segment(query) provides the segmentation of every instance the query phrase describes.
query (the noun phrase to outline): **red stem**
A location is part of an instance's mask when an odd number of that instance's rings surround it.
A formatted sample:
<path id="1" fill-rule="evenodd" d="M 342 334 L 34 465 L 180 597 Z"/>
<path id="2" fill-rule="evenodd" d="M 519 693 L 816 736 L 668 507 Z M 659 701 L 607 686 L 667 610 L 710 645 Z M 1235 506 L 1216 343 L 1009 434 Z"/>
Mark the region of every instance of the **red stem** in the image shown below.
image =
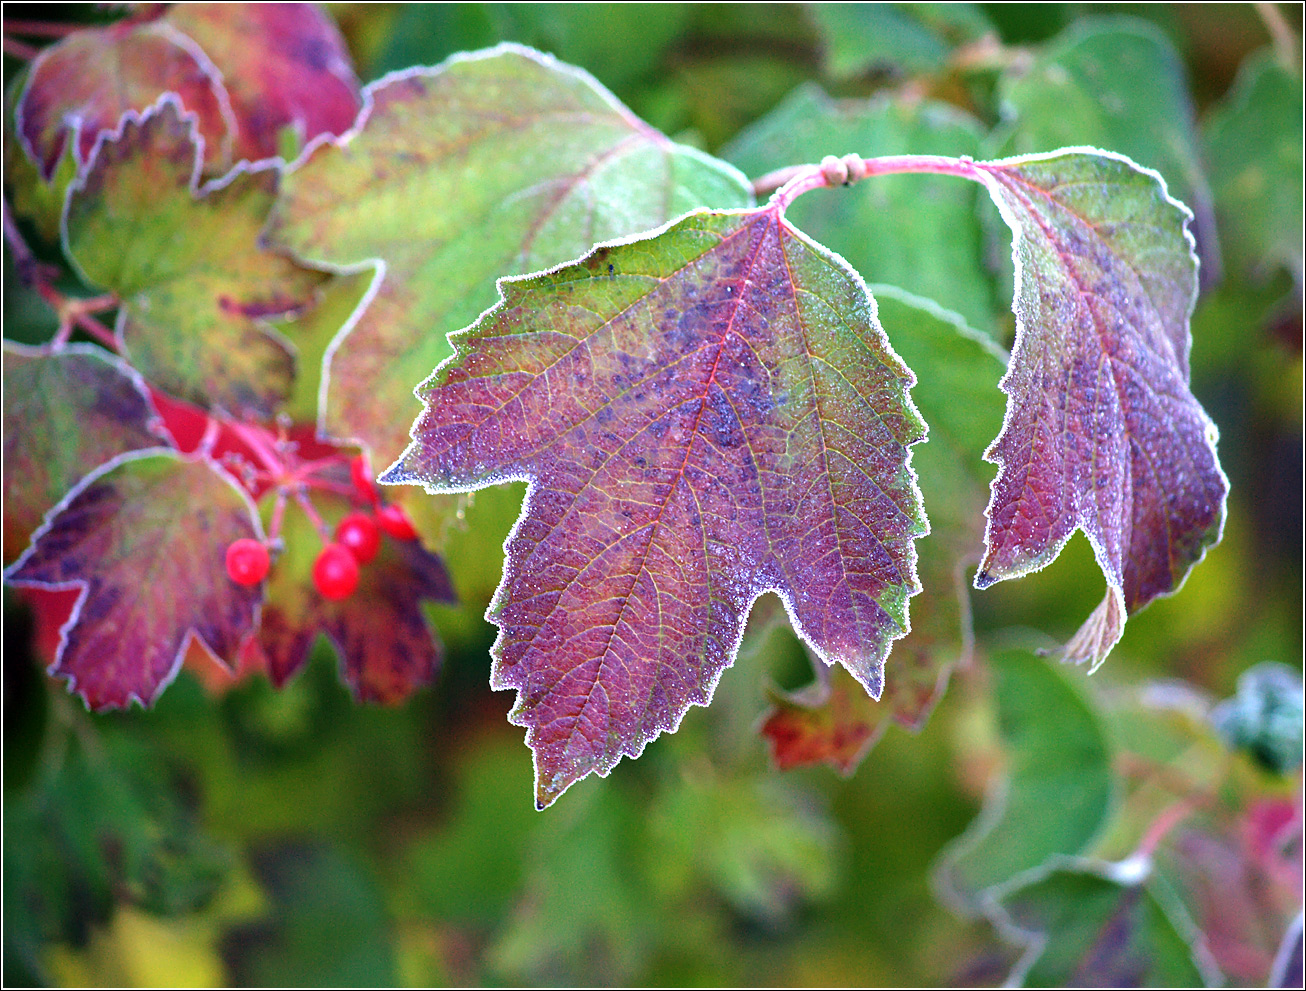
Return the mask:
<path id="1" fill-rule="evenodd" d="M 39 55 L 39 49 L 7 36 L 2 38 L 3 53 L 24 61 L 31 61 Z"/>
<path id="2" fill-rule="evenodd" d="M 282 525 L 287 499 L 285 489 L 278 490 L 269 526 L 267 538 L 270 543 L 278 539 Z"/>
<path id="3" fill-rule="evenodd" d="M 4 23 L 4 30 L 8 33 L 47 38 L 61 38 L 74 33 L 83 29 L 85 25 L 79 24 L 26 20 L 6 19 Z"/>
<path id="4" fill-rule="evenodd" d="M 318 531 L 324 545 L 331 543 L 331 536 L 329 530 L 302 488 L 297 488 L 294 493 L 295 500 Z"/>
<path id="5" fill-rule="evenodd" d="M 783 212 L 799 196 L 811 190 L 836 185 L 847 185 L 873 175 L 916 173 L 951 175 L 984 182 L 984 172 L 968 157 L 955 158 L 929 155 L 896 155 L 867 159 L 826 160 L 835 164 L 834 169 L 825 163 L 782 170 L 763 177 L 754 184 L 759 191 L 765 189 L 765 183 L 777 181 L 784 182 L 770 199 L 771 206 Z M 842 171 L 837 167 L 843 165 Z"/>

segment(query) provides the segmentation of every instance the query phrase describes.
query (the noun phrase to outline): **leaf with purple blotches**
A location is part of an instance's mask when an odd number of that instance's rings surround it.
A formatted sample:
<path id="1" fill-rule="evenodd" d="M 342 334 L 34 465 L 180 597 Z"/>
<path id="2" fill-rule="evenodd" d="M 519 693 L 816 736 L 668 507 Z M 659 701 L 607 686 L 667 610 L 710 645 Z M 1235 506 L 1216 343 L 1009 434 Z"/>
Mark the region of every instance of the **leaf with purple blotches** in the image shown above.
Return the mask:
<path id="1" fill-rule="evenodd" d="M 165 93 L 172 93 L 197 119 L 197 132 L 203 139 L 204 168 L 209 173 L 221 172 L 230 166 L 236 123 L 221 74 L 197 44 L 163 20 L 142 24 L 127 23 L 78 31 L 42 52 L 34 59 L 16 110 L 16 129 L 26 152 L 39 167 L 42 178 L 49 182 L 70 141 L 80 169 L 88 162 L 99 134 L 116 129 L 124 113 L 143 112 Z"/>
<path id="2" fill-rule="evenodd" d="M 50 515 L 23 556 L 4 573 L 15 587 L 80 589 L 77 605 L 64 629 L 51 673 L 65 678 L 92 709 L 124 707 L 134 700 L 148 706 L 174 677 L 192 640 L 201 644 L 218 660 L 233 667 L 241 640 L 254 628 L 264 590 L 235 584 L 226 576 L 225 549 L 234 539 L 262 537 L 252 503 L 241 488 L 215 464 L 205 460 L 186 460 L 172 451 L 157 449 L 126 454 L 86 477 Z"/>
<path id="3" fill-rule="evenodd" d="M 327 352 L 320 426 L 325 434 L 369 446 L 375 464 L 387 464 L 402 452 L 417 406 L 412 397 L 413 382 L 450 355 L 447 334 L 464 327 L 495 302 L 495 278 L 535 271 L 579 257 L 597 242 L 649 230 L 696 206 L 737 207 L 752 203 L 746 182 L 733 168 L 671 141 L 641 121 L 587 74 L 521 46 L 507 45 L 455 57 L 438 67 L 393 74 L 367 87 L 358 127 L 339 141 L 325 143 L 287 177 L 268 233 L 274 243 L 318 268 L 375 272 L 373 286 Z"/>
<path id="4" fill-rule="evenodd" d="M 911 397 L 930 427 L 928 440 L 912 449 L 912 460 L 929 514 L 931 533 L 917 542 L 919 578 L 925 592 L 912 606 L 912 631 L 896 646 L 886 664 L 884 694 L 873 702 L 846 674 L 836 669 L 826 674 L 818 664 L 816 682 L 795 693 L 773 692 L 773 707 L 760 730 L 770 740 L 774 761 L 783 769 L 824 761 L 846 775 L 853 771 L 892 722 L 919 730 L 942 693 L 954 664 L 967 661 L 973 639 L 966 571 L 978 562 L 983 545 L 983 508 L 992 469 L 985 466 L 981 454 L 1002 423 L 1002 397 L 995 387 L 1005 367 L 1005 355 L 985 336 L 931 302 L 891 286 L 873 286 L 880 319 L 894 347 L 909 367 L 925 370 Z"/>
<path id="5" fill-rule="evenodd" d="M 255 160 L 281 154 L 281 129 L 291 128 L 299 147 L 322 134 L 341 134 L 351 126 L 361 106 L 360 90 L 343 40 L 331 19 L 317 5 L 305 3 L 189 3 L 173 5 L 163 19 L 196 43 L 219 70 L 229 96 L 236 127 L 234 159 Z"/>
<path id="6" fill-rule="evenodd" d="M 419 390 L 427 406 L 413 429 L 414 442 L 383 480 L 422 483 L 431 491 L 471 489 L 518 477 L 532 482 L 522 515 L 506 546 L 505 575 L 487 617 L 499 626 L 492 685 L 519 691 L 512 720 L 526 727 L 536 761 L 536 796 L 541 807 L 591 771 L 606 775 L 623 755 L 637 756 L 656 735 L 676 728 L 690 704 L 706 704 L 723 669 L 732 662 L 752 602 L 766 589 L 783 597 L 798 632 L 826 663 L 840 662 L 873 695 L 879 696 L 888 645 L 908 631 L 907 600 L 917 589 L 914 542 L 927 528 L 907 450 L 925 430 L 906 392 L 915 378 L 888 345 L 865 285 L 839 258 L 803 237 L 774 206 L 754 211 L 693 213 L 651 237 L 599 248 L 578 263 L 535 276 L 500 281 L 503 301 L 453 341 L 457 352 Z"/>
<path id="7" fill-rule="evenodd" d="M 1000 386 L 1009 398 L 1004 427 L 986 456 L 1000 466 L 987 511 L 986 553 L 975 583 L 980 588 L 1045 567 L 1078 527 L 1087 535 L 1109 586 L 1106 599 L 1066 647 L 1067 659 L 1099 665 L 1122 635 L 1125 618 L 1157 597 L 1178 590 L 1189 570 L 1221 536 L 1227 483 L 1215 452 L 1216 428 L 1189 389 L 1190 318 L 1197 291 L 1197 263 L 1187 229 L 1190 212 L 1168 195 L 1161 177 L 1119 156 L 1087 149 L 1068 149 L 1056 153 L 973 165 L 1015 235 L 1017 335 L 1009 369 Z"/>
<path id="8" fill-rule="evenodd" d="M 3 422 L 4 488 L 3 540 L 5 561 L 12 561 L 21 552 L 46 513 L 67 495 L 76 482 L 100 465 L 125 452 L 160 446 L 162 436 L 144 382 L 126 365 L 98 347 L 75 345 L 55 351 L 4 342 Z"/>
<path id="9" fill-rule="evenodd" d="M 285 516 L 281 536 L 285 547 L 268 579 L 268 595 L 259 629 L 250 637 L 250 646 L 261 660 L 274 684 L 280 687 L 301 670 L 318 635 L 325 632 L 340 657 L 341 676 L 359 700 L 386 703 L 399 702 L 415 688 L 430 682 L 439 670 L 442 652 L 421 610 L 421 602 L 453 602 L 455 597 L 442 561 L 415 541 L 401 541 L 385 536 L 377 558 L 360 566 L 360 582 L 355 592 L 343 601 L 327 601 L 316 591 L 311 576 L 313 562 L 322 548 L 322 539 L 306 516 L 292 508 Z M 319 491 L 315 496 L 315 506 L 329 518 L 346 512 L 347 500 Z"/>
<path id="10" fill-rule="evenodd" d="M 261 318 L 300 310 L 312 300 L 324 277 L 258 247 L 259 237 L 277 189 L 277 169 L 238 167 L 219 182 L 198 188 L 199 150 L 193 116 L 183 113 L 171 95 L 139 116 L 128 115 L 118 130 L 104 136 L 85 175 L 71 187 L 63 228 L 67 254 L 88 283 L 111 290 L 121 298 L 116 331 L 128 359 L 151 383 L 179 397 L 203 405 L 268 416 L 287 394 L 295 371 L 291 349 L 268 329 Z"/>

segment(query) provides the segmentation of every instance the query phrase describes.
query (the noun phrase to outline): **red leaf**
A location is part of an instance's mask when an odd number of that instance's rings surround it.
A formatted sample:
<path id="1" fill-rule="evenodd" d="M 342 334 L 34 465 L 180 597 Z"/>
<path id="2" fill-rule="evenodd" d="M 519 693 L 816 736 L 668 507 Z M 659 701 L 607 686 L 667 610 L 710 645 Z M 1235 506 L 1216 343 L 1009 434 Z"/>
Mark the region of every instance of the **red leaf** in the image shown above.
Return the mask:
<path id="1" fill-rule="evenodd" d="M 1084 149 L 974 165 L 1015 234 L 1017 340 L 1002 388 L 1009 396 L 1006 424 L 987 455 L 1000 466 L 988 510 L 987 551 L 975 584 L 979 588 L 1047 566 L 1077 527 L 1087 535 L 1108 583 L 1107 598 L 1067 647 L 1067 658 L 1099 664 L 1121 636 L 1126 615 L 1175 590 L 1222 530 L 1227 483 L 1215 453 L 1216 428 L 1189 390 L 1189 320 L 1197 290 L 1196 260 L 1186 226 L 1192 214 L 1168 196 L 1160 177 L 1119 156 Z"/>
<path id="2" fill-rule="evenodd" d="M 193 639 L 222 661 L 233 665 L 239 643 L 255 624 L 262 591 L 228 581 L 223 560 L 227 544 L 242 537 L 262 537 L 250 500 L 230 478 L 210 462 L 184 460 L 172 452 L 158 449 L 125 455 L 85 478 L 40 528 L 27 552 L 5 574 L 18 587 L 80 590 L 77 605 L 66 627 L 51 673 L 64 676 L 92 709 L 123 707 L 134 701 L 149 705 L 176 674 Z"/>
<path id="3" fill-rule="evenodd" d="M 651 738 L 676 726 L 690 704 L 706 704 L 721 671 L 732 662 L 751 603 L 768 588 L 784 597 L 799 632 L 827 663 L 840 662 L 877 697 L 889 643 L 907 632 L 906 599 L 917 591 L 913 540 L 926 530 L 906 449 L 924 434 L 906 391 L 914 378 L 888 346 L 863 283 L 845 264 L 789 227 L 777 206 L 755 211 L 693 214 L 652 237 L 599 249 L 580 262 L 546 274 L 500 282 L 504 300 L 470 330 L 453 338 L 457 351 L 422 389 L 427 408 L 414 428 L 414 443 L 383 480 L 421 482 L 433 491 L 481 487 L 514 477 L 532 481 L 523 514 L 507 545 L 505 575 L 488 616 L 500 627 L 492 685 L 519 690 L 513 720 L 525 726 L 536 757 L 536 803 L 547 804 L 588 772 L 607 773 L 623 755 L 637 756 Z"/>
<path id="4" fill-rule="evenodd" d="M 254 160 L 280 155 L 279 135 L 282 128 L 294 128 L 301 146 L 321 134 L 340 134 L 351 126 L 361 106 L 359 87 L 343 41 L 331 20 L 313 3 L 191 3 L 174 5 L 164 19 L 196 42 L 222 73 L 238 127 L 234 158 Z"/>
<path id="5" fill-rule="evenodd" d="M 236 125 L 221 74 L 195 42 L 163 21 L 81 30 L 42 52 L 33 62 L 15 114 L 17 131 L 28 154 L 40 167 L 42 177 L 49 182 L 71 136 L 75 135 L 78 166 L 85 165 L 101 132 L 114 129 L 126 111 L 143 111 L 165 93 L 175 93 L 187 110 L 197 115 L 199 132 L 204 140 L 204 159 L 207 172 L 222 171 L 231 164 L 232 141 Z"/>

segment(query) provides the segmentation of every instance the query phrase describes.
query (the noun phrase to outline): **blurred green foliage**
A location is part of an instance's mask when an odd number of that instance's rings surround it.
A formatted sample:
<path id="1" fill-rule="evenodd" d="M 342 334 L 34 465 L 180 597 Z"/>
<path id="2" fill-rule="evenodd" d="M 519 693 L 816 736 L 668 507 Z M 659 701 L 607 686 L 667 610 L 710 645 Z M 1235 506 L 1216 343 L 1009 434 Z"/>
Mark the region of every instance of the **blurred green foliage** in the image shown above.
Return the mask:
<path id="1" fill-rule="evenodd" d="M 492 628 L 482 620 L 521 488 L 477 495 L 444 549 L 464 604 L 430 610 L 449 652 L 439 684 L 396 710 L 354 706 L 337 680 L 324 643 L 305 672 L 281 693 L 255 678 L 214 697 L 189 669 L 151 711 L 89 716 L 43 674 L 26 612 L 6 593 L 4 671 L 4 979 L 7 983 L 464 984 L 996 984 L 1028 949 L 1001 939 L 1001 923 L 1046 935 L 1059 952 L 1019 960 L 1030 981 L 1061 984 L 1083 974 L 1186 982 L 1200 976 L 1165 878 L 1123 881 L 1076 862 L 1000 887 L 1053 853 L 1125 857 L 1172 801 L 1168 773 L 1207 788 L 1229 779 L 1205 828 L 1221 840 L 1263 799 L 1298 804 L 1301 710 L 1302 241 L 1300 7 L 1111 4 L 673 5 L 330 4 L 365 79 L 506 39 L 532 44 L 589 70 L 656 128 L 733 160 L 751 175 L 832 152 L 1009 154 L 1086 143 L 1124 152 L 1159 170 L 1194 209 L 1206 279 L 1194 319 L 1193 388 L 1219 426 L 1232 491 L 1226 535 L 1179 594 L 1135 617 L 1106 667 L 1091 679 L 1009 646 L 1009 629 L 1029 625 L 1064 640 L 1101 598 L 1101 579 L 1082 538 L 1043 573 L 972 596 L 979 649 L 919 736 L 893 729 L 847 781 L 823 769 L 776 774 L 755 731 L 770 683 L 792 688 L 811 678 L 802 648 L 781 622 L 759 620 L 713 702 L 605 780 L 586 780 L 544 815 L 531 809 L 529 753 L 506 717 L 511 699 L 486 688 Z M 795 222 L 847 256 L 865 277 L 931 297 L 1009 345 L 1009 242 L 976 208 L 975 190 L 931 178 L 895 177 L 848 192 L 813 193 L 791 211 Z M 38 300 L 17 284 L 5 256 L 5 336 L 39 342 L 54 324 Z M 934 896 L 932 862 L 975 816 L 986 793 L 990 810 L 940 872 L 977 895 L 958 915 Z M 1290 665 L 1272 697 L 1238 676 L 1263 660 Z M 1101 956 L 1104 920 L 1132 918 L 1117 957 Z M 1139 703 L 1160 677 L 1188 682 L 1165 706 Z M 1219 719 L 1231 750 L 1210 729 L 1210 699 L 1235 695 Z M 6 17 L 38 17 L 33 5 L 6 5 Z M 111 16 L 90 8 L 58 11 L 62 18 Z M 6 86 L 22 65 L 5 51 Z M 360 289 L 341 283 L 342 310 Z"/>

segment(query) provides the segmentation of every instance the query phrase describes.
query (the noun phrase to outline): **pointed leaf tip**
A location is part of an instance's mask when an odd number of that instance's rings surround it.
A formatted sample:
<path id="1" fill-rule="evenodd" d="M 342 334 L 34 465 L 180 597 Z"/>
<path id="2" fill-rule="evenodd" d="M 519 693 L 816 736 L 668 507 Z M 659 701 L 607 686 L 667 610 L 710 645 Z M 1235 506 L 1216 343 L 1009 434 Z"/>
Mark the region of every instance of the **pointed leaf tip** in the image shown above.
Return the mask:
<path id="1" fill-rule="evenodd" d="M 1002 389 L 1009 395 L 1006 420 L 987 457 L 999 466 L 987 511 L 986 552 L 975 582 L 977 588 L 1047 566 L 1077 527 L 1087 535 L 1110 587 L 1108 599 L 1072 643 L 1075 658 L 1098 665 L 1119 639 L 1126 615 L 1179 588 L 1190 569 L 1220 537 L 1227 486 L 1215 449 L 1216 430 L 1189 388 L 1190 318 L 1197 290 L 1197 262 L 1186 226 L 1192 214 L 1167 194 L 1161 177 L 1119 156 L 1087 149 L 1070 149 L 1050 154 L 975 165 L 1015 236 L 1017 338 Z"/>

